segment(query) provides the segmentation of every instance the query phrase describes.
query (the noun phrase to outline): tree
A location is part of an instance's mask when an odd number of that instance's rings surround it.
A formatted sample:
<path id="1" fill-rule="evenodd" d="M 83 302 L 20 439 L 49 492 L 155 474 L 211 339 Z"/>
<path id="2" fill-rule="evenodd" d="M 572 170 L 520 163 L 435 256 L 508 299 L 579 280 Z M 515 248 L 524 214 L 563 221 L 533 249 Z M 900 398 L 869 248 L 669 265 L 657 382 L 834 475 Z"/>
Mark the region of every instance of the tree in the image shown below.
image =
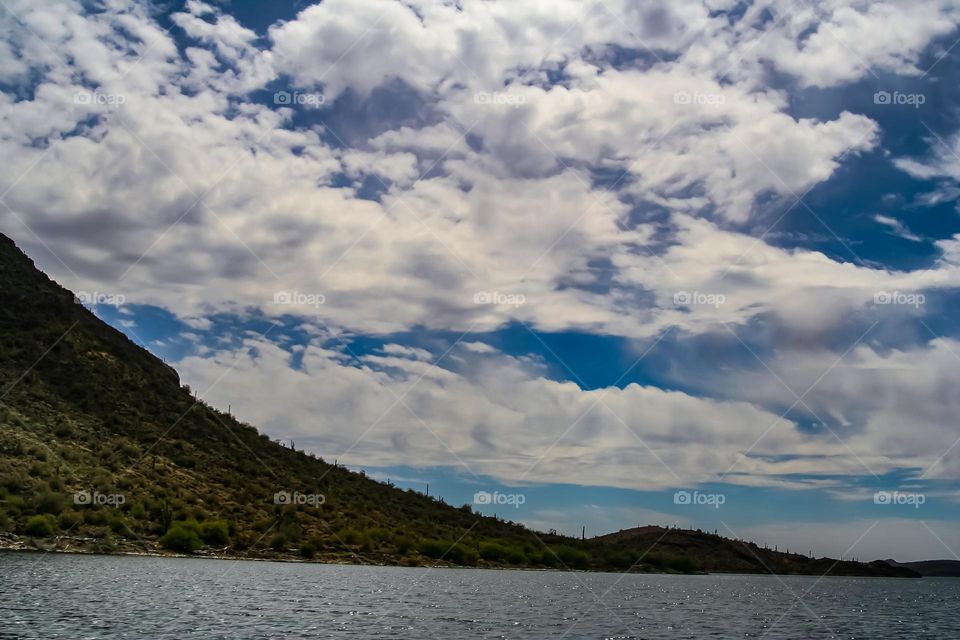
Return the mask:
<path id="1" fill-rule="evenodd" d="M 160 543 L 164 548 L 174 551 L 186 553 L 192 553 L 202 547 L 202 541 L 194 528 L 188 526 L 182 522 L 175 522 L 164 536 L 161 538 Z"/>

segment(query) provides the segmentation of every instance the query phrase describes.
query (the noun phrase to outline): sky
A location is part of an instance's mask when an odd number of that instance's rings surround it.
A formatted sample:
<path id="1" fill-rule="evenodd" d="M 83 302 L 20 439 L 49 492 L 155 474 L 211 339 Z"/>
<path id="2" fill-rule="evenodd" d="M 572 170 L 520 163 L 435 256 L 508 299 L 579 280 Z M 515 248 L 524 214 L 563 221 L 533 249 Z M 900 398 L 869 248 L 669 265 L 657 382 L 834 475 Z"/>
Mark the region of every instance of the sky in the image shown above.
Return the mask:
<path id="1" fill-rule="evenodd" d="M 370 475 L 542 529 L 593 535 L 644 524 L 694 527 L 806 553 L 864 559 L 960 558 L 960 393 L 960 9 L 959 1 L 509 0 L 372 0 L 172 2 L 3 0 L 0 9 L 0 229 L 99 316 L 172 365 L 199 397 L 282 440 Z"/>

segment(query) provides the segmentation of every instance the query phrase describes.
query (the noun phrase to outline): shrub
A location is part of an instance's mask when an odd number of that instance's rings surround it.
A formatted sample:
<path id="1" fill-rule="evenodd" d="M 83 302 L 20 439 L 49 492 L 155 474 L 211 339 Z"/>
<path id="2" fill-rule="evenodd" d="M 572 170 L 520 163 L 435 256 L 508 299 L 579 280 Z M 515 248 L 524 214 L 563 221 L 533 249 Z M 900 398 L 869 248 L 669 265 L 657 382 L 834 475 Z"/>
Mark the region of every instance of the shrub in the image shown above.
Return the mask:
<path id="1" fill-rule="evenodd" d="M 410 538 L 406 536 L 400 536 L 395 539 L 395 546 L 397 553 L 404 555 L 408 553 L 413 546 L 413 544 Z"/>
<path id="2" fill-rule="evenodd" d="M 202 523 L 200 527 L 200 536 L 205 543 L 210 544 L 227 544 L 229 536 L 229 527 L 227 522 L 222 520 L 209 520 Z"/>
<path id="3" fill-rule="evenodd" d="M 118 514 L 108 517 L 108 525 L 113 532 L 120 535 L 125 535 L 129 531 L 129 527 L 123 517 Z"/>
<path id="4" fill-rule="evenodd" d="M 62 494 L 46 491 L 38 496 L 35 506 L 37 513 L 57 515 L 61 513 L 65 506 L 65 498 Z"/>
<path id="5" fill-rule="evenodd" d="M 48 515 L 35 515 L 28 519 L 25 526 L 25 533 L 32 536 L 45 537 L 52 535 L 55 527 L 53 518 Z"/>
<path id="6" fill-rule="evenodd" d="M 165 548 L 174 551 L 187 553 L 191 553 L 201 548 L 202 542 L 196 530 L 183 521 L 175 522 L 160 540 L 160 544 Z"/>
<path id="7" fill-rule="evenodd" d="M 421 554 L 433 559 L 439 559 L 445 555 L 450 547 L 451 542 L 447 541 L 427 539 L 420 542 L 418 548 Z"/>
<path id="8" fill-rule="evenodd" d="M 475 565 L 478 559 L 478 555 L 475 549 L 462 544 L 456 544 L 451 547 L 447 553 L 446 558 L 457 564 L 464 565 Z"/>
<path id="9" fill-rule="evenodd" d="M 491 542 L 485 542 L 480 544 L 480 557 L 489 561 L 499 561 L 504 559 L 507 555 L 507 549 L 499 544 Z"/>
<path id="10" fill-rule="evenodd" d="M 564 546 L 560 546 L 552 549 L 561 564 L 567 567 L 577 569 L 583 569 L 589 567 L 589 557 L 587 553 L 583 551 L 569 547 Z"/>
<path id="11" fill-rule="evenodd" d="M 668 567 L 674 570 L 685 573 L 690 573 L 696 571 L 697 567 L 691 558 L 687 556 L 678 556 L 671 558 L 668 562 Z"/>
<path id="12" fill-rule="evenodd" d="M 604 560 L 609 565 L 621 569 L 627 569 L 633 566 L 637 559 L 636 558 L 635 554 L 627 551 L 611 551 L 605 554 Z"/>
<path id="13" fill-rule="evenodd" d="M 367 536 L 363 533 L 352 528 L 348 528 L 341 531 L 338 536 L 346 545 L 364 545 L 367 541 Z"/>
<path id="14" fill-rule="evenodd" d="M 300 548 L 300 555 L 307 559 L 312 559 L 315 555 L 317 550 L 314 544 L 308 541 L 302 544 Z"/>
<path id="15" fill-rule="evenodd" d="M 507 559 L 511 564 L 520 565 L 527 563 L 527 557 L 521 550 L 517 549 L 510 549 L 508 552 Z"/>

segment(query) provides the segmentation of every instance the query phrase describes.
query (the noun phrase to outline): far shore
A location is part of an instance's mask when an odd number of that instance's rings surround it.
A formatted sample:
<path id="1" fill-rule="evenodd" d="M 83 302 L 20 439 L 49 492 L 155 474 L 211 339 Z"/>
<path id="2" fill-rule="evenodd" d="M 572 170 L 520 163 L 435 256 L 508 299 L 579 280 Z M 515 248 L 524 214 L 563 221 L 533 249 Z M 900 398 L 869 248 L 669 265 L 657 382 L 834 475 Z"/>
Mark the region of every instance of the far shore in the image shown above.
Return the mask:
<path id="1" fill-rule="evenodd" d="M 99 550 L 89 545 L 93 539 L 61 536 L 51 545 L 32 544 L 13 534 L 0 534 L 0 553 L 49 554 L 47 553 L 94 556 L 136 557 L 196 560 L 200 559 L 230 561 L 269 562 L 292 564 L 319 564 L 335 566 L 362 566 L 437 569 L 461 569 L 499 571 L 522 571 L 568 573 L 608 573 L 612 575 L 621 575 L 625 572 L 616 572 L 605 570 L 523 567 L 490 565 L 484 566 L 468 566 L 449 563 L 429 563 L 413 564 L 397 562 L 379 562 L 355 556 L 319 556 L 309 559 L 300 557 L 294 552 L 284 554 L 272 551 L 267 555 L 240 555 L 210 551 L 200 551 L 194 554 L 185 554 L 172 552 L 129 548 L 137 544 L 124 539 L 118 542 L 123 546 L 129 547 L 110 550 Z M 899 576 L 862 576 L 806 574 L 798 573 L 786 574 L 731 572 L 720 571 L 683 573 L 675 571 L 637 570 L 626 572 L 633 575 L 683 575 L 698 576 L 715 575 L 734 576 L 738 575 L 779 577 L 783 575 L 837 578 L 890 578 Z M 906 580 L 917 578 L 899 577 Z M 66 541 L 68 546 L 59 546 Z"/>

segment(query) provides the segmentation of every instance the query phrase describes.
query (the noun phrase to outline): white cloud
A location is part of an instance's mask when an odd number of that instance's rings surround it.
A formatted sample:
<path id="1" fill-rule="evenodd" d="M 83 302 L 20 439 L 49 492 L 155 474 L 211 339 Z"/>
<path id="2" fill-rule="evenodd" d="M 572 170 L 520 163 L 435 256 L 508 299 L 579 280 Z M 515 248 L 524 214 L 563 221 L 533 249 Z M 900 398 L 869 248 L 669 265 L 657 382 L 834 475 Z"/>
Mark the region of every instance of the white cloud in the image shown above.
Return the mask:
<path id="1" fill-rule="evenodd" d="M 301 367 L 290 368 L 290 354 L 270 342 L 255 345 L 253 339 L 240 349 L 219 352 L 212 357 L 190 356 L 177 363 L 185 381 L 216 405 L 232 404 L 236 414 L 277 436 L 293 439 L 326 458 L 373 466 L 410 464 L 453 467 L 466 474 L 488 475 L 505 482 L 557 482 L 645 489 L 684 486 L 714 480 L 732 468 L 741 473 L 756 460 L 749 479 L 734 473 L 728 481 L 784 487 L 777 473 L 864 474 L 836 441 L 802 434 L 791 422 L 746 403 L 717 401 L 646 386 L 584 390 L 573 383 L 546 379 L 540 365 L 526 358 L 487 353 L 477 358 L 464 348 L 456 371 L 429 365 L 425 358 L 409 359 L 405 349 L 389 349 L 400 357 L 369 355 L 360 358 L 363 365 L 339 352 L 311 346 L 303 351 Z M 772 455 L 806 455 L 806 461 L 773 462 Z M 744 465 L 740 454 L 748 450 L 756 457 Z"/>
<path id="2" fill-rule="evenodd" d="M 46 37 L 54 56 L 27 48 L 32 39 L 17 35 L 42 80 L 30 100 L 0 96 L 0 150 L 10 161 L 0 185 L 17 217 L 5 228 L 44 257 L 42 264 L 74 288 L 123 289 L 130 301 L 158 304 L 187 317 L 256 307 L 271 315 L 298 313 L 353 331 L 392 332 L 419 325 L 434 329 L 489 330 L 517 320 L 545 330 L 575 329 L 645 338 L 674 325 L 693 332 L 771 310 L 809 325 L 831 325 L 839 315 L 870 300 L 877 287 L 953 286 L 957 275 L 949 265 L 911 275 L 850 267 L 814 252 L 778 250 L 749 236 L 719 229 L 725 220 L 745 221 L 763 194 L 790 196 L 830 177 L 844 156 L 873 146 L 877 125 L 863 116 L 844 112 L 832 121 L 799 120 L 783 113 L 788 96 L 763 87 L 749 74 L 721 84 L 711 57 L 696 58 L 703 39 L 747 37 L 692 2 L 645 10 L 617 6 L 520 3 L 510 13 L 491 3 L 467 3 L 462 12 L 445 5 L 416 6 L 421 16 L 397 3 L 323 3 L 271 31 L 276 51 L 257 51 L 252 32 L 200 2 L 175 17 L 193 45 L 181 59 L 172 40 L 132 4 L 79 18 L 80 6 L 66 2 L 40 8 L 21 3 L 15 8 Z M 243 93 L 299 60 L 306 75 L 324 67 L 307 55 L 318 46 L 326 56 L 345 53 L 316 34 L 338 28 L 360 37 L 363 25 L 392 28 L 384 37 L 420 52 L 417 65 L 390 55 L 366 56 L 337 68 L 342 87 L 368 91 L 393 72 L 433 95 L 443 120 L 422 130 L 404 127 L 379 134 L 369 148 L 333 149 L 324 143 L 325 125 L 293 128 L 291 113 L 244 100 Z M 678 244 L 651 252 L 658 225 L 635 223 L 622 197 L 592 183 L 586 165 L 629 169 L 623 193 L 673 210 L 669 231 Z M 637 46 L 642 43 L 677 55 L 642 70 L 600 69 L 593 53 L 611 43 Z M 723 293 L 725 305 L 677 309 L 672 296 L 682 290 Z M 522 73 L 561 61 L 569 62 L 564 82 L 545 89 Z M 526 99 L 521 106 L 475 104 L 476 89 L 512 91 Z M 360 180 L 372 174 L 392 184 L 378 202 L 355 198 Z M 123 104 L 75 103 L 77 92 L 123 96 Z M 276 292 L 307 293 L 305 305 L 273 305 Z M 476 62 L 477 76 L 433 46 Z M 481 292 L 498 293 L 506 304 L 475 304 Z M 714 206 L 723 217 L 714 224 L 693 216 L 709 217 Z M 140 40 L 122 41 L 119 33 L 135 33 Z M 515 28 L 521 18 L 530 19 L 531 29 Z M 59 257 L 47 255 L 34 233 Z M 352 185 L 332 186 L 344 174 Z M 723 97 L 721 105 L 695 96 Z M 481 140 L 468 146 L 467 131 Z M 323 87 L 332 98 L 337 82 Z"/>
<path id="3" fill-rule="evenodd" d="M 890 228 L 893 233 L 901 238 L 916 242 L 922 242 L 923 239 L 910 231 L 904 224 L 895 218 L 879 214 L 875 214 L 874 220 L 879 223 Z"/>
<path id="4" fill-rule="evenodd" d="M 753 220 L 760 198 L 791 198 L 830 178 L 847 157 L 876 147 L 879 127 L 867 117 L 844 110 L 831 119 L 801 119 L 788 114 L 793 87 L 774 90 L 765 85 L 765 64 L 793 75 L 805 86 L 833 86 L 865 77 L 869 67 L 910 75 L 929 41 L 956 27 L 952 3 L 835 3 L 764 20 L 762 3 L 733 23 L 697 2 L 639 5 L 623 2 L 389 2 L 328 0 L 269 30 L 267 42 L 213 6 L 194 1 L 173 18 L 186 42 L 177 44 L 137 3 L 118 0 L 89 15 L 77 2 L 10 3 L 30 32 L 5 13 L 0 26 L 0 78 L 23 91 L 0 94 L 0 194 L 13 212 L 2 223 L 53 275 L 74 289 L 122 292 L 130 302 L 160 304 L 204 331 L 214 311 L 300 316 L 310 332 L 387 333 L 409 330 L 487 331 L 518 321 L 544 331 L 575 330 L 647 339 L 673 327 L 696 334 L 771 313 L 795 332 L 821 337 L 854 313 L 870 313 L 875 293 L 955 287 L 960 281 L 960 239 L 941 241 L 942 258 L 925 271 L 901 272 L 861 266 L 806 249 L 785 250 L 730 228 Z M 530 361 L 500 355 L 481 342 L 458 351 L 463 373 L 429 367 L 430 354 L 394 344 L 365 360 L 367 371 L 349 365 L 343 353 L 306 348 L 302 370 L 290 369 L 286 352 L 275 346 L 241 357 L 230 387 L 216 393 L 272 432 L 313 437 L 324 455 L 347 449 L 357 428 L 385 415 L 357 457 L 368 464 L 395 464 L 412 456 L 432 465 L 458 462 L 396 399 L 421 374 L 424 378 L 403 401 L 479 472 L 514 479 L 546 451 L 530 478 L 657 488 L 678 482 L 630 431 L 634 430 L 687 485 L 724 471 L 777 417 L 754 405 L 793 400 L 763 386 L 740 402 L 722 402 L 644 386 L 595 391 L 545 379 Z M 843 424 L 862 425 L 850 443 L 877 470 L 931 462 L 954 407 L 929 394 L 954 373 L 944 353 L 932 347 L 882 360 L 906 359 L 923 374 L 886 383 L 859 374 L 846 381 L 851 398 L 815 396 L 825 412 Z M 349 90 L 361 98 L 399 79 L 414 89 L 431 115 L 421 128 L 405 122 L 347 149 L 327 144 L 340 135 L 317 116 L 301 126 L 292 108 L 277 109 L 249 95 L 286 75 L 297 89 L 322 91 L 328 104 Z M 841 445 L 778 428 L 757 452 L 795 452 L 795 460 L 749 459 L 739 483 L 775 483 L 778 472 L 863 473 Z M 896 164 L 915 177 L 957 179 L 956 154 L 938 150 L 925 159 L 899 159 Z M 217 352 L 184 360 L 185 375 L 201 389 L 233 354 Z M 359 184 L 370 175 L 391 183 L 376 201 L 357 198 Z M 859 401 L 878 390 L 904 401 L 879 413 Z M 616 192 L 594 183 L 596 168 L 627 172 Z M 617 46 L 638 55 L 636 63 L 616 69 L 609 61 Z M 896 424 L 920 415 L 923 435 L 908 438 Z M 684 304 L 680 294 L 709 296 L 717 304 Z M 583 420 L 551 450 L 550 445 L 582 414 Z M 936 473 L 953 474 L 952 458 Z M 647 207 L 666 210 L 655 221 Z M 856 352 L 864 363 L 880 356 Z"/>
<path id="5" fill-rule="evenodd" d="M 845 0 L 833 0 L 783 9 L 776 3 L 764 3 L 760 5 L 773 11 L 777 27 L 756 36 L 754 55 L 760 59 L 768 59 L 778 68 L 795 76 L 806 86 L 835 86 L 882 72 L 910 75 L 919 75 L 924 72 L 916 67 L 920 55 L 931 41 L 956 30 L 959 5 L 951 0 L 868 2 Z"/>

